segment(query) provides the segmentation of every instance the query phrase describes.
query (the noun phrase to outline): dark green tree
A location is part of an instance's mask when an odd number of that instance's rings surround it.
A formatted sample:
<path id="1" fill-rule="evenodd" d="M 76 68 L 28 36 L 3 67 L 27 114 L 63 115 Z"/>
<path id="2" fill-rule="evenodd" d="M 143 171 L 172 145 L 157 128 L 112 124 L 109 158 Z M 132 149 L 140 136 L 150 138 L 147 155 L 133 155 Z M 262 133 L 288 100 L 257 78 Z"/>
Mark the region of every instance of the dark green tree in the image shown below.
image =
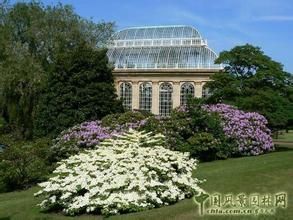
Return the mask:
<path id="1" fill-rule="evenodd" d="M 94 120 L 99 119 L 108 114 L 122 111 L 122 105 L 117 99 L 115 92 L 112 70 L 109 66 L 105 49 L 94 49 L 85 43 L 81 43 L 77 48 L 65 53 L 59 53 L 56 61 L 56 65 L 49 77 L 44 94 L 41 99 L 37 115 L 36 116 L 37 122 L 36 126 L 38 133 L 42 135 L 51 134 L 56 135 L 61 131 L 78 123 L 88 120 Z"/>
<path id="2" fill-rule="evenodd" d="M 255 111 L 261 113 L 268 119 L 270 128 L 276 130 L 284 128 L 291 123 L 293 116 L 293 111 L 292 107 L 293 103 L 292 94 L 292 86 L 293 84 L 292 75 L 284 71 L 281 64 L 273 60 L 268 56 L 258 47 L 247 44 L 242 46 L 237 46 L 230 50 L 221 52 L 215 63 L 223 63 L 225 66 L 224 70 L 212 76 L 212 81 L 207 83 L 207 86 L 210 90 L 212 94 L 207 101 L 211 103 L 221 102 L 235 105 L 242 109 L 250 111 Z"/>
<path id="3" fill-rule="evenodd" d="M 86 42 L 87 45 L 92 48 L 102 48 L 113 33 L 113 23 L 108 23 L 102 22 L 97 24 L 89 20 L 84 19 L 77 15 L 71 6 L 59 4 L 52 6 L 45 6 L 41 3 L 35 1 L 10 5 L 9 1 L 5 0 L 0 5 L 0 114 L 8 123 L 11 128 L 19 133 L 21 137 L 27 138 L 31 138 L 33 134 L 34 121 L 37 103 L 48 78 L 52 71 L 56 69 L 57 61 L 60 57 L 59 53 L 65 53 L 79 47 L 82 42 Z M 58 63 L 59 67 L 62 64 Z"/>

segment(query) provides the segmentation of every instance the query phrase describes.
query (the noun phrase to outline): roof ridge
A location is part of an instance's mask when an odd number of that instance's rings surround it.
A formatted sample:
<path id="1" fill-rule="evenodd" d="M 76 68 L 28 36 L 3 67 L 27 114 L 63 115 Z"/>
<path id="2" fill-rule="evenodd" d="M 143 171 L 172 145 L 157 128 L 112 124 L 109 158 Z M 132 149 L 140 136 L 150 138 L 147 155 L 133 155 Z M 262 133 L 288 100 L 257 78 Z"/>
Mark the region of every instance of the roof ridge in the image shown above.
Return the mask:
<path id="1" fill-rule="evenodd" d="M 151 26 L 136 26 L 126 27 L 118 31 L 129 29 L 143 29 L 154 28 L 158 28 L 173 27 L 191 27 L 193 26 L 185 25 L 155 25 Z"/>

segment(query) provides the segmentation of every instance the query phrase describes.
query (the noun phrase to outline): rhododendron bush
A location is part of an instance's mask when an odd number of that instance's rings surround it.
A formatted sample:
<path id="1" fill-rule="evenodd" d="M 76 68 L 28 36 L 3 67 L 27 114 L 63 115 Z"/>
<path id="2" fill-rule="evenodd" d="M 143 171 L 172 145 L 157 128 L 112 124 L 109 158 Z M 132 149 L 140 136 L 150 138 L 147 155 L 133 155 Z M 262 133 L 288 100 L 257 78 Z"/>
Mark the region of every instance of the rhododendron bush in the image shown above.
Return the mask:
<path id="1" fill-rule="evenodd" d="M 203 161 L 219 159 L 223 159 L 237 155 L 258 155 L 273 150 L 273 143 L 270 135 L 270 131 L 267 127 L 267 120 L 260 114 L 253 112 L 245 112 L 227 104 L 205 105 L 195 99 L 194 103 L 187 106 L 182 106 L 174 111 L 169 118 L 162 119 L 155 116 L 145 116 L 137 112 L 129 112 L 106 116 L 102 121 L 93 121 L 82 123 L 62 132 L 56 140 L 52 148 L 53 160 L 59 161 L 85 149 L 91 149 L 104 140 L 125 132 L 130 128 L 140 130 L 144 130 L 157 133 L 163 133 L 167 139 L 166 144 L 167 148 L 180 151 L 185 151 L 190 152 L 192 157 L 196 157 Z M 210 142 L 209 140 L 215 140 Z"/>
<path id="2" fill-rule="evenodd" d="M 267 127 L 267 122 L 266 118 L 258 113 L 254 112 L 245 112 L 238 109 L 232 106 L 224 104 L 218 104 L 214 105 L 207 105 L 203 107 L 205 109 L 210 112 L 218 112 L 223 120 L 223 130 L 227 136 L 233 138 L 236 142 L 238 146 L 239 153 L 242 155 L 257 155 L 273 150 L 273 144 L 271 136 L 271 131 Z"/>
<path id="3" fill-rule="evenodd" d="M 59 160 L 63 158 L 68 158 L 70 155 L 78 153 L 82 149 L 87 149 L 92 148 L 104 140 L 118 134 L 123 134 L 126 130 L 127 132 L 130 128 L 134 129 L 138 128 L 146 122 L 143 120 L 135 122 L 122 124 L 113 128 L 103 126 L 101 121 L 93 121 L 85 122 L 68 129 L 64 131 L 54 140 L 54 144 L 51 148 L 52 152 L 52 155 L 55 160 Z"/>
<path id="4" fill-rule="evenodd" d="M 56 176 L 52 177 L 46 182 L 39 184 L 43 188 L 35 195 L 43 195 L 45 198 L 40 205 L 43 210 L 61 210 L 65 213 L 72 215 L 84 213 L 101 213 L 106 215 L 144 210 L 171 204 L 183 199 L 200 193 L 203 190 L 197 185 L 201 182 L 192 176 L 192 172 L 196 167 L 196 159 L 189 159 L 189 153 L 184 153 L 170 150 L 163 147 L 162 144 L 165 138 L 163 135 L 153 135 L 150 133 L 135 131 L 131 130 L 123 135 L 118 135 L 116 138 L 108 139 L 99 144 L 96 149 L 87 150 L 62 161 L 54 172 Z"/>

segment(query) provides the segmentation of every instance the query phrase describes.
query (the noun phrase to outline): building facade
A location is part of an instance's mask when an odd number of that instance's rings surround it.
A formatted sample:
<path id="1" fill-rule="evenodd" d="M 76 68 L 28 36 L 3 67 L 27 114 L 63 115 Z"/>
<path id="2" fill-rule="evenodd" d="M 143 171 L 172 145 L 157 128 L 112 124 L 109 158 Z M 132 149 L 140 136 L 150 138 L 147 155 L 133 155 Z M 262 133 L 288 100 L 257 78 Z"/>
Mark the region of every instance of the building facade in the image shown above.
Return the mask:
<path id="1" fill-rule="evenodd" d="M 210 80 L 211 75 L 221 70 L 223 66 L 213 63 L 218 56 L 208 46 L 206 40 L 202 38 L 198 31 L 194 28 L 189 26 L 152 26 L 150 27 L 138 27 L 125 29 L 118 32 L 113 36 L 113 43 L 109 45 L 109 49 L 107 53 L 109 60 L 114 66 L 113 74 L 115 78 L 115 84 L 118 96 L 122 99 L 124 108 L 130 110 L 143 110 L 151 112 L 157 115 L 168 116 L 173 108 L 186 104 L 188 96 L 197 97 L 201 97 L 207 95 L 208 89 L 204 87 L 205 83 Z"/>

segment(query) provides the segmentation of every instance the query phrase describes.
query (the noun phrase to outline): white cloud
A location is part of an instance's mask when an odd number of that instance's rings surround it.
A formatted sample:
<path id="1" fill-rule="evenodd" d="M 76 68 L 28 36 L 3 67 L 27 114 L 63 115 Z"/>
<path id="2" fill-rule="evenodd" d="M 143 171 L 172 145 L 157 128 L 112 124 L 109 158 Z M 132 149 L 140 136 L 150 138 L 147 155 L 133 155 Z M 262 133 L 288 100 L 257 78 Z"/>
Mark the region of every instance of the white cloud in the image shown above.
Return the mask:
<path id="1" fill-rule="evenodd" d="M 258 17 L 254 20 L 259 21 L 293 21 L 293 16 L 279 15 L 273 15 L 269 16 L 264 16 Z"/>

